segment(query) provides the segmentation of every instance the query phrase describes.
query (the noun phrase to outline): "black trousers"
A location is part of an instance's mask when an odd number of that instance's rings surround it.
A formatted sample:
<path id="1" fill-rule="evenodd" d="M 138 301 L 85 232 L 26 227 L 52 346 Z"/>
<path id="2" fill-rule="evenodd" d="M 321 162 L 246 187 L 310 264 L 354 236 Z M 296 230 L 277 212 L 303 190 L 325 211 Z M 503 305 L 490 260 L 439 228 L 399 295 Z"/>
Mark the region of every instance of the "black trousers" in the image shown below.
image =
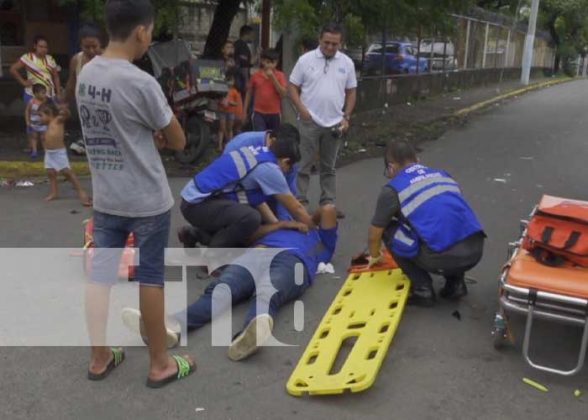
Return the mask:
<path id="1" fill-rule="evenodd" d="M 413 288 L 431 287 L 432 283 L 431 273 L 443 276 L 449 284 L 464 281 L 465 273 L 478 264 L 482 257 L 485 235 L 481 232 L 473 235 L 459 242 L 452 247 L 440 253 L 436 253 L 424 246 L 422 246 L 417 256 L 413 258 L 405 258 L 393 255 L 395 260 L 406 275 L 411 281 Z"/>
<path id="2" fill-rule="evenodd" d="M 182 200 L 180 207 L 182 213 L 187 222 L 210 235 L 212 237 L 208 247 L 215 248 L 247 247 L 250 238 L 253 234 L 260 226 L 262 221 L 260 212 L 248 205 L 225 199 L 209 199 L 199 203 L 192 203 Z"/>

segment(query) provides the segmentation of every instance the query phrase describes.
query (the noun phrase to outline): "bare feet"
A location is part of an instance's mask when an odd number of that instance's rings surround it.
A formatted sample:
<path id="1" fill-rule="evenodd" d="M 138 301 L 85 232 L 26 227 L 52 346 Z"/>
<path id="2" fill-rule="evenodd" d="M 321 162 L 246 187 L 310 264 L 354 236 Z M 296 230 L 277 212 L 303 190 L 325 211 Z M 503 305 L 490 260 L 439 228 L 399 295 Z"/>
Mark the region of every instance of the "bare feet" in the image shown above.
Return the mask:
<path id="1" fill-rule="evenodd" d="M 170 356 L 168 356 L 167 366 L 163 369 L 159 369 L 152 367 L 148 375 L 148 379 L 152 381 L 159 381 L 167 378 L 178 373 L 178 366 L 175 360 Z M 190 355 L 184 354 L 181 356 L 188 360 L 189 364 L 193 367 L 197 366 L 194 360 Z"/>
<path id="2" fill-rule="evenodd" d="M 53 193 L 49 194 L 47 197 L 46 196 L 44 200 L 47 201 L 51 201 L 57 198 L 57 194 Z"/>

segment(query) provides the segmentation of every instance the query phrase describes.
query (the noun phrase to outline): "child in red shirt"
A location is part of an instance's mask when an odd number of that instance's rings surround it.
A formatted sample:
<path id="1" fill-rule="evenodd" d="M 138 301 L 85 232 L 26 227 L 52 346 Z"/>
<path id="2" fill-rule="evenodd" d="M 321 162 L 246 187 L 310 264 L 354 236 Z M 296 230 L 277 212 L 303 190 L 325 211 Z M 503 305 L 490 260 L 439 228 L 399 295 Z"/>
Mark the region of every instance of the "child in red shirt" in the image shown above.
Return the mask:
<path id="1" fill-rule="evenodd" d="M 254 131 L 258 131 L 275 130 L 279 128 L 281 117 L 281 99 L 286 96 L 286 79 L 284 73 L 275 69 L 279 58 L 279 53 L 274 49 L 267 49 L 262 52 L 260 59 L 260 69 L 253 74 L 249 82 L 246 93 L 245 106 L 246 115 L 248 115 L 251 100 L 253 99 L 253 113 L 252 118 Z"/>
<path id="2" fill-rule="evenodd" d="M 222 153 L 225 143 L 232 139 L 234 134 L 234 127 L 242 117 L 243 109 L 242 97 L 235 85 L 235 70 L 227 71 L 226 80 L 229 87 L 229 90 L 225 98 L 219 103 L 219 120 L 218 143 L 218 151 Z"/>

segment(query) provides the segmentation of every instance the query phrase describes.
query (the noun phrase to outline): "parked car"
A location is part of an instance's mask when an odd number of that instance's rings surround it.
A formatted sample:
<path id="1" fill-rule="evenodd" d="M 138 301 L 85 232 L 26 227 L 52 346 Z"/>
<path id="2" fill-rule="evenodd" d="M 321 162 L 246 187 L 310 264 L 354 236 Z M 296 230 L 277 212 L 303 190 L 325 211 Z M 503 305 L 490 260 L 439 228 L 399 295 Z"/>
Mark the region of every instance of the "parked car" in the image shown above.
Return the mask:
<path id="1" fill-rule="evenodd" d="M 454 45 L 450 40 L 446 43 L 439 40 L 425 39 L 421 41 L 420 48 L 420 56 L 429 60 L 430 65 L 433 71 L 454 70 L 457 68 L 457 61 L 455 55 L 455 49 Z"/>
<path id="2" fill-rule="evenodd" d="M 421 73 L 427 72 L 429 64 L 427 59 L 422 57 L 417 60 L 416 53 L 416 49 L 411 43 L 394 41 L 386 43 L 384 52 L 385 60 L 385 74 L 412 74 L 417 73 L 417 62 L 418 64 L 418 71 Z M 364 66 L 364 70 L 367 75 L 382 74 L 382 43 L 375 43 L 370 46 L 365 57 Z"/>

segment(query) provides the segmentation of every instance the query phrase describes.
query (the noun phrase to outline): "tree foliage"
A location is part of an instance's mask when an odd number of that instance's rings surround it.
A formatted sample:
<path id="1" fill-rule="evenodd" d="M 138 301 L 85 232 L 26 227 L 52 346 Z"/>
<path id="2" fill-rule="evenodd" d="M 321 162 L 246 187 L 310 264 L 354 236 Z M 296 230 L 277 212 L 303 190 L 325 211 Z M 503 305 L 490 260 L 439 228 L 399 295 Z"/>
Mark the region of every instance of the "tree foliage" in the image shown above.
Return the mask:
<path id="1" fill-rule="evenodd" d="M 348 44 L 361 44 L 367 35 L 378 34 L 385 32 L 393 34 L 413 34 L 418 32 L 420 27 L 432 31 L 434 27 L 441 32 L 447 33 L 453 29 L 454 21 L 448 14 L 461 12 L 471 5 L 471 0 L 274 0 L 274 9 L 277 25 L 283 29 L 294 26 L 303 35 L 315 35 L 324 23 L 331 21 L 343 24 Z"/>

